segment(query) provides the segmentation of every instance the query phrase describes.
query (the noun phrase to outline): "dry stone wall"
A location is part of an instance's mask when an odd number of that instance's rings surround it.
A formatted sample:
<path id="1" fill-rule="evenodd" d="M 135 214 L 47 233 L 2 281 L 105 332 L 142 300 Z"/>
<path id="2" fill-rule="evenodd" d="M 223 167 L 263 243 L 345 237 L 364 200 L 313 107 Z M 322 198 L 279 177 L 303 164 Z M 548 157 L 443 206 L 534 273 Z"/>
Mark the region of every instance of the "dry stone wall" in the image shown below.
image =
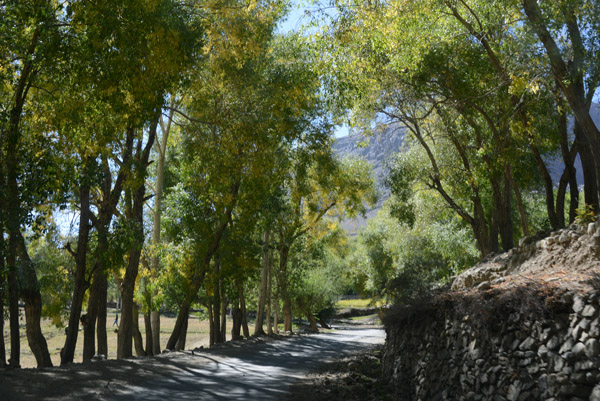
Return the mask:
<path id="1" fill-rule="evenodd" d="M 384 370 L 391 376 L 399 400 L 511 400 L 589 400 L 600 401 L 600 310 L 598 286 L 587 291 L 572 291 L 541 286 L 533 286 L 529 288 L 477 291 L 469 295 L 444 295 L 416 307 L 390 311 L 386 319 L 387 337 L 384 360 Z"/>

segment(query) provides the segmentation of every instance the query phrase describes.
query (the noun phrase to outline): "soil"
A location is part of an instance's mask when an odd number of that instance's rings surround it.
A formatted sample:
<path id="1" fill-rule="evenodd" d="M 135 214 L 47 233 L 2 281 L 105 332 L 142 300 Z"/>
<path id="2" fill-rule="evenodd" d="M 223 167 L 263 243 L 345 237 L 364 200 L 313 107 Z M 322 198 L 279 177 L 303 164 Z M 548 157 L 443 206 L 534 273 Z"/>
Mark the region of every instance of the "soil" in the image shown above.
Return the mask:
<path id="1" fill-rule="evenodd" d="M 490 256 L 481 262 L 460 274 L 453 280 L 452 291 L 473 291 L 516 287 L 534 283 L 542 284 L 549 287 L 554 287 L 584 290 L 600 275 L 600 222 L 587 225 L 578 225 L 574 224 L 565 229 L 553 232 L 541 232 L 531 237 L 524 238 L 517 247 L 508 252 Z"/>

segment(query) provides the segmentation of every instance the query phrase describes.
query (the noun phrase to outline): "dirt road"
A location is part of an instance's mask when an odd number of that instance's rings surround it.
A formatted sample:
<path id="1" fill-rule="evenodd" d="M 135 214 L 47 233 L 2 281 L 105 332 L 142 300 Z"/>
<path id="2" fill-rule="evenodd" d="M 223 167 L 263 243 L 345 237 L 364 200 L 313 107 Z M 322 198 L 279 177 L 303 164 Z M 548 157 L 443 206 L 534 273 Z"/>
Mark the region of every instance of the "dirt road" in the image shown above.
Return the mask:
<path id="1" fill-rule="evenodd" d="M 340 327 L 332 333 L 286 337 L 282 339 L 252 343 L 244 341 L 240 344 L 193 353 L 189 351 L 161 355 L 155 358 L 139 358 L 128 360 L 96 362 L 84 365 L 73 365 L 67 368 L 11 370 L 0 371 L 0 400 L 86 400 L 151 400 L 156 401 L 179 400 L 276 400 L 284 398 L 291 383 L 314 369 L 325 361 L 340 357 L 384 341 L 385 333 L 381 330 L 366 326 L 356 327 Z"/>

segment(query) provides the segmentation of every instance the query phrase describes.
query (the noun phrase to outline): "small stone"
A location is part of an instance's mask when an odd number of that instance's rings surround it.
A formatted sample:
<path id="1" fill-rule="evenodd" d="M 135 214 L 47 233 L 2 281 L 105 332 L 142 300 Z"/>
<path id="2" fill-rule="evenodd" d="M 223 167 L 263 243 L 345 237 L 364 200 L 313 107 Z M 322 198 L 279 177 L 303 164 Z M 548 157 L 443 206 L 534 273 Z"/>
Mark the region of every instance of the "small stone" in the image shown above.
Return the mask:
<path id="1" fill-rule="evenodd" d="M 590 326 L 591 323 L 590 319 L 586 318 L 582 318 L 580 322 L 577 325 L 578 328 L 579 326 L 582 330 L 587 331 Z M 585 313 L 585 308 L 584 311 Z"/>
<path id="2" fill-rule="evenodd" d="M 593 390 L 593 388 L 589 386 L 580 384 L 574 384 L 570 385 L 565 385 L 560 388 L 559 393 L 560 395 L 569 396 L 579 397 L 584 399 L 590 396 L 590 395 Z"/>
<path id="3" fill-rule="evenodd" d="M 562 354 L 571 351 L 575 344 L 575 340 L 571 338 L 568 338 L 562 345 L 559 350 L 559 353 Z M 548 347 L 549 349 L 553 349 L 549 346 Z"/>
<path id="4" fill-rule="evenodd" d="M 507 399 L 510 401 L 516 401 L 518 398 L 521 392 L 522 388 L 520 381 L 516 380 L 515 382 L 511 383 L 508 389 L 507 395 Z"/>
<path id="5" fill-rule="evenodd" d="M 587 229 L 587 234 L 589 235 L 593 235 L 595 231 L 596 227 L 596 225 L 593 221 L 593 223 L 589 223 Z"/>
<path id="6" fill-rule="evenodd" d="M 546 346 L 548 350 L 554 350 L 559 347 L 560 343 L 558 338 L 555 336 L 554 336 L 550 338 L 547 343 Z"/>
<path id="7" fill-rule="evenodd" d="M 586 373 L 582 372 L 576 372 L 571 375 L 571 381 L 578 384 L 587 384 L 587 382 Z"/>
<path id="8" fill-rule="evenodd" d="M 586 371 L 591 370 L 595 368 L 595 365 L 593 361 L 587 360 L 583 360 L 585 361 L 579 361 L 574 364 L 574 369 L 577 371 Z"/>
<path id="9" fill-rule="evenodd" d="M 572 349 L 572 353 L 577 357 L 582 356 L 586 351 L 586 347 L 583 343 L 579 342 L 575 344 Z"/>
<path id="10" fill-rule="evenodd" d="M 519 346 L 519 349 L 524 350 L 530 350 L 534 344 L 535 342 L 535 341 L 532 337 L 528 337 L 524 340 L 523 340 Z"/>
<path id="11" fill-rule="evenodd" d="M 577 313 L 578 313 L 582 312 L 585 306 L 585 302 L 584 298 L 580 295 L 576 295 L 574 298 L 572 307 L 574 312 Z"/>
<path id="12" fill-rule="evenodd" d="M 594 306 L 590 305 L 586 305 L 583 309 L 581 313 L 582 316 L 587 317 L 591 317 L 595 315 L 596 313 L 596 309 Z"/>
<path id="13" fill-rule="evenodd" d="M 559 384 L 564 384 L 568 383 L 569 379 L 568 375 L 562 372 L 558 373 L 557 373 L 555 377 L 555 381 Z"/>
<path id="14" fill-rule="evenodd" d="M 589 401 L 600 401 L 600 384 L 594 387 L 592 393 L 590 394 Z"/>
<path id="15" fill-rule="evenodd" d="M 480 290 L 480 291 L 484 291 L 490 289 L 491 287 L 491 285 L 489 281 L 484 281 L 479 284 L 478 284 L 476 288 Z"/>
<path id="16" fill-rule="evenodd" d="M 543 359 L 547 357 L 548 353 L 548 348 L 544 345 L 540 345 L 537 351 L 537 355 Z"/>
<path id="17" fill-rule="evenodd" d="M 596 318 L 591 322 L 590 327 L 588 333 L 588 335 L 592 337 L 596 337 L 600 336 L 600 323 L 599 318 Z"/>
<path id="18" fill-rule="evenodd" d="M 585 344 L 585 353 L 588 358 L 592 358 L 598 356 L 600 353 L 600 342 L 596 339 L 592 338 L 592 339 L 587 340 Z"/>
<path id="19" fill-rule="evenodd" d="M 532 363 L 531 360 L 527 360 L 530 361 L 526 366 L 525 364 L 528 373 L 533 376 L 535 376 L 540 370 L 540 365 L 536 363 Z"/>

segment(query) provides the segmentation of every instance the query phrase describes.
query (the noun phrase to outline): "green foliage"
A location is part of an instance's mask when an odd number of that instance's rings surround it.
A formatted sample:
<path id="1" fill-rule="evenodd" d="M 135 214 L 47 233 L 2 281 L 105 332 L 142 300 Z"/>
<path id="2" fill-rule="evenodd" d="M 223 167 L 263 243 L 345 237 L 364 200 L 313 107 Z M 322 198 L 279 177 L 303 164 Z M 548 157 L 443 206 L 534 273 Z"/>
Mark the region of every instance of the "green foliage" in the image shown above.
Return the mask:
<path id="1" fill-rule="evenodd" d="M 306 237 L 296 242 L 293 248 L 293 256 L 290 261 L 291 267 L 291 277 L 287 280 L 290 284 L 288 289 L 297 309 L 304 314 L 310 312 L 315 315 L 333 309 L 338 298 L 342 295 L 344 288 L 343 282 L 340 278 L 343 260 L 339 252 L 345 240 L 338 230 L 334 230 L 320 238 Z"/>
<path id="2" fill-rule="evenodd" d="M 389 301 L 414 297 L 424 290 L 448 281 L 451 276 L 472 265 L 477 259 L 477 251 L 469 231 L 455 220 L 445 220 L 441 214 L 418 215 L 413 227 L 398 221 L 390 215 L 389 202 L 384 207 L 375 218 L 369 221 L 366 227 L 359 234 L 357 246 L 349 262 L 354 274 L 363 277 L 356 280 L 364 284 L 359 290 L 367 295 L 385 298 Z M 360 264 L 352 266 L 357 260 Z"/>
<path id="3" fill-rule="evenodd" d="M 65 306 L 70 301 L 74 267 L 74 259 L 68 252 L 61 247 L 59 241 L 64 241 L 64 239 L 57 238 L 56 235 L 49 234 L 33 240 L 29 245 L 30 255 L 33 262 L 36 266 L 43 303 L 42 310 L 42 316 L 51 320 L 56 327 L 63 328 L 68 317 L 68 310 Z"/>
<path id="4" fill-rule="evenodd" d="M 592 205 L 583 205 L 583 207 L 576 209 L 576 217 L 575 222 L 580 225 L 585 225 L 594 222 L 598 220 L 598 216 Z"/>

